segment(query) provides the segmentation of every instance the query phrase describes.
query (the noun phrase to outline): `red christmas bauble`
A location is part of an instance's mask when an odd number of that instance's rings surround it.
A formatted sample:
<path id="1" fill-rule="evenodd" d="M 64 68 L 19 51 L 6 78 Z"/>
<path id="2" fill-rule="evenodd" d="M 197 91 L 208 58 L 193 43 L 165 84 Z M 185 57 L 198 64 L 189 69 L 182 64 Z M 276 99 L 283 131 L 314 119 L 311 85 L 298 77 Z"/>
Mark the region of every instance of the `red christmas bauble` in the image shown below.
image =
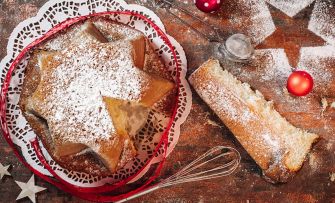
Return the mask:
<path id="1" fill-rule="evenodd" d="M 312 91 L 313 87 L 314 84 L 313 79 L 310 74 L 305 71 L 294 71 L 289 77 L 287 81 L 287 89 L 292 95 L 299 96 L 304 96 L 308 94 Z"/>
<path id="2" fill-rule="evenodd" d="M 202 11 L 206 13 L 211 13 L 216 11 L 219 10 L 222 4 L 223 0 L 194 0 L 194 2 L 197 8 Z"/>

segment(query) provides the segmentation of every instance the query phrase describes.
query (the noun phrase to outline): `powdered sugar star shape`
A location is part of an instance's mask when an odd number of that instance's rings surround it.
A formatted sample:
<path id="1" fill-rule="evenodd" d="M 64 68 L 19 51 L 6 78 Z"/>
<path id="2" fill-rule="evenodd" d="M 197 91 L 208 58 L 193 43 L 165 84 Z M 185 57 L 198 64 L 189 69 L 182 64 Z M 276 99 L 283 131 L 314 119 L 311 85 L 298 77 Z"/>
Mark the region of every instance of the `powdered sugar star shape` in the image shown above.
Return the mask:
<path id="1" fill-rule="evenodd" d="M 89 41 L 79 45 L 75 44 L 71 45 L 68 49 L 42 56 L 42 60 L 48 62 L 41 62 L 41 64 L 49 63 L 41 68 L 41 80 L 31 100 L 31 109 L 39 114 L 48 121 L 49 126 L 55 147 L 55 153 L 63 152 L 62 148 L 63 144 L 82 144 L 88 146 L 97 153 L 100 149 L 96 143 L 110 140 L 115 132 L 115 128 L 113 124 L 104 101 L 105 98 L 116 98 L 123 99 L 136 100 L 140 97 L 142 83 L 141 85 L 138 72 L 134 67 L 130 59 L 130 51 L 126 52 L 128 43 L 101 43 Z M 112 60 L 100 60 L 103 58 L 114 59 Z M 81 146 L 71 146 L 76 147 L 80 150 Z"/>
<path id="2" fill-rule="evenodd" d="M 8 171 L 8 170 L 10 166 L 11 165 L 3 166 L 0 162 L 0 180 L 6 175 L 10 176 L 11 175 Z"/>
<path id="3" fill-rule="evenodd" d="M 283 12 L 287 15 L 291 17 L 293 17 L 303 9 L 305 8 L 314 2 L 316 1 L 314 0 L 275 0 L 266 0 L 267 2 Z M 288 4 L 289 2 L 289 6 L 287 6 Z"/>
<path id="4" fill-rule="evenodd" d="M 35 185 L 35 181 L 34 176 L 33 174 L 27 183 L 16 181 L 14 181 L 18 184 L 22 191 L 21 191 L 16 200 L 18 200 L 27 197 L 34 203 L 36 202 L 36 196 L 35 198 L 36 193 L 38 193 L 42 191 L 46 190 L 46 188 L 40 187 Z"/>
<path id="5" fill-rule="evenodd" d="M 115 172 L 119 168 L 125 165 L 129 160 L 123 159 L 122 154 L 128 154 L 128 157 L 135 156 L 135 149 L 130 137 L 136 134 L 130 130 L 129 125 L 141 128 L 146 119 L 145 114 L 154 103 L 164 96 L 173 84 L 162 78 L 153 76 L 141 69 L 142 64 L 138 64 L 134 56 L 135 42 L 130 40 L 121 40 L 113 42 L 98 40 L 97 35 L 91 36 L 84 31 L 80 31 L 77 38 L 66 48 L 59 51 L 38 53 L 41 76 L 41 80 L 32 96 L 28 101 L 28 109 L 46 120 L 53 146 L 53 155 L 58 158 L 78 153 L 87 148 L 91 149 L 100 157 L 111 172 Z M 126 112 L 124 108 L 131 110 L 129 105 L 123 105 L 128 102 L 132 102 L 137 110 L 132 110 L 133 118 L 137 113 L 137 120 L 130 121 L 131 115 Z M 93 29 L 95 28 L 85 28 L 92 25 L 87 22 L 82 29 Z"/>
<path id="6" fill-rule="evenodd" d="M 268 4 L 268 7 L 272 16 L 280 16 L 279 22 L 275 22 L 277 29 L 260 44 L 256 48 L 264 49 L 265 48 L 283 48 L 292 67 L 296 67 L 298 63 L 301 47 L 321 46 L 327 43 L 324 40 L 308 29 L 309 19 L 307 23 L 306 21 L 301 22 L 299 17 L 301 16 L 310 18 L 315 2 L 313 2 L 310 6 L 300 11 L 292 18 L 288 16 L 274 7 L 270 4 Z M 290 40 L 293 35 L 295 40 L 295 41 Z M 299 30 L 299 32 L 296 31 Z"/>

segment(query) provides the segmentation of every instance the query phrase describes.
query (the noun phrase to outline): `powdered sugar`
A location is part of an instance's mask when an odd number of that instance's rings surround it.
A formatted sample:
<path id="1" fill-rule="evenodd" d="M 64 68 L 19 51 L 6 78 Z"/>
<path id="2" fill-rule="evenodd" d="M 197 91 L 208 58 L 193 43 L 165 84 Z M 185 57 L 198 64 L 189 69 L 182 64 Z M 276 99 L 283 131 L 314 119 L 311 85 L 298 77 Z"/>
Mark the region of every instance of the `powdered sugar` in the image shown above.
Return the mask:
<path id="1" fill-rule="evenodd" d="M 335 46 L 335 20 L 334 16 L 335 12 L 335 2 L 333 1 L 317 1 L 314 7 L 313 13 L 310 20 L 309 26 L 308 28 L 315 33 L 320 36 L 331 45 Z"/>
<path id="2" fill-rule="evenodd" d="M 221 119 L 230 130 L 231 130 L 242 145 L 260 166 L 266 174 L 269 173 L 271 178 L 274 178 L 274 181 L 285 180 L 286 176 L 289 171 L 294 171 L 300 167 L 313 142 L 318 136 L 296 128 L 292 125 L 275 110 L 272 103 L 265 100 L 263 96 L 260 92 L 254 92 L 248 84 L 239 82 L 235 77 L 225 70 L 223 71 L 217 61 L 209 60 L 190 76 L 190 82 L 198 93 L 211 108 Z M 296 149 L 297 144 L 302 147 Z M 277 171 L 275 175 L 273 170 Z"/>
<path id="3" fill-rule="evenodd" d="M 272 17 L 266 4 L 265 1 L 247 0 L 238 0 L 237 4 L 239 8 L 239 13 L 234 13 L 230 15 L 230 20 L 233 24 L 237 24 L 243 26 L 243 32 L 250 36 L 256 45 L 262 41 L 273 32 L 274 32 L 276 28 L 273 22 Z M 335 2 L 331 1 L 316 1 L 310 20 L 309 24 L 308 29 L 312 31 L 316 34 L 320 36 L 329 43 L 335 46 L 335 20 L 334 16 L 335 10 Z M 304 1 L 296 0 L 265 0 L 273 6 L 279 9 L 283 12 L 292 17 L 302 10 L 315 1 L 316 0 L 308 0 Z M 241 12 L 244 15 L 240 15 Z"/>
<path id="4" fill-rule="evenodd" d="M 330 92 L 329 86 L 331 85 L 331 81 L 335 79 L 334 71 L 335 57 L 335 46 L 324 46 L 322 47 L 310 47 L 301 49 L 301 57 L 300 61 L 298 65 L 298 69 L 305 70 L 312 75 L 315 84 L 315 88 L 322 96 Z"/>
<path id="5" fill-rule="evenodd" d="M 99 29 L 106 38 L 110 41 L 124 40 L 133 39 L 141 35 L 142 33 L 138 31 L 133 29 L 128 29 L 130 28 L 124 25 L 112 23 L 108 23 L 108 20 L 106 19 L 100 19 L 102 18 L 93 21 L 93 22 L 95 26 Z"/>
<path id="6" fill-rule="evenodd" d="M 67 48 L 68 45 L 72 43 L 73 36 L 77 33 L 80 28 L 81 23 L 78 23 L 73 26 L 65 31 L 56 35 L 55 37 L 49 40 L 43 45 L 40 46 L 40 48 L 48 50 L 61 50 Z"/>
<path id="7" fill-rule="evenodd" d="M 272 20 L 271 14 L 270 13 L 265 2 L 264 1 L 250 0 L 239 0 L 237 3 L 239 7 L 239 13 L 232 14 L 230 18 L 231 23 L 234 24 L 242 25 L 243 29 L 243 33 L 244 33 L 250 37 L 254 43 L 254 44 L 258 44 L 262 41 L 268 36 L 275 31 L 275 26 Z"/>
<path id="8" fill-rule="evenodd" d="M 284 50 L 282 49 L 265 49 L 261 50 L 256 50 L 255 53 L 254 58 L 252 59 L 257 65 L 257 61 L 263 61 L 264 63 L 259 65 L 258 70 L 257 70 L 261 76 L 260 79 L 266 81 L 271 81 L 275 78 L 287 78 L 291 72 L 292 68 L 288 62 L 287 57 Z"/>
<path id="9" fill-rule="evenodd" d="M 308 29 L 325 39 L 330 45 L 327 45 L 319 47 L 301 47 L 299 61 L 297 67 L 290 67 L 286 53 L 281 49 L 257 49 L 251 63 L 257 67 L 257 72 L 258 80 L 265 81 L 282 80 L 284 85 L 284 83 L 293 69 L 300 69 L 305 70 L 313 76 L 315 84 L 316 92 L 323 94 L 329 93 L 329 81 L 334 80 L 333 69 L 332 67 L 335 62 L 335 20 L 334 16 L 335 8 L 334 2 L 330 1 L 316 1 L 309 24 Z M 248 6 L 241 6 L 244 13 L 248 15 L 251 14 L 252 25 L 246 25 L 249 34 L 255 39 L 263 39 L 271 34 L 269 30 L 273 31 L 275 28 L 272 21 L 272 18 L 267 5 L 263 2 L 258 2 L 256 3 L 252 0 L 244 0 L 239 2 Z M 292 1 L 284 0 L 267 0 L 267 2 L 279 9 L 288 15 L 293 16 L 312 3 L 314 0 L 300 1 L 296 0 Z M 254 74 L 249 71 L 240 70 L 241 77 L 245 78 L 250 77 Z M 245 11 L 244 7 L 249 8 L 249 10 Z M 267 33 L 263 31 L 267 29 Z M 253 37 L 254 34 L 258 37 Z"/>
<path id="10" fill-rule="evenodd" d="M 265 0 L 269 3 L 279 9 L 286 14 L 291 17 L 295 16 L 297 13 L 315 1 L 316 0 Z"/>
<path id="11" fill-rule="evenodd" d="M 66 49 L 58 53 L 58 57 L 54 57 L 53 63 L 60 63 L 60 65 L 46 73 L 41 77 L 45 79 L 51 76 L 49 80 L 43 84 L 45 89 L 51 90 L 50 95 L 40 104 L 52 132 L 60 139 L 64 142 L 71 142 L 87 144 L 95 150 L 98 150 L 95 144 L 97 140 L 106 140 L 112 138 L 115 130 L 110 117 L 103 101 L 103 97 L 111 97 L 120 99 L 138 101 L 147 82 L 146 78 L 142 72 L 138 69 L 133 67 L 131 52 L 131 46 L 129 42 L 118 42 L 102 44 L 84 41 L 80 44 Z"/>

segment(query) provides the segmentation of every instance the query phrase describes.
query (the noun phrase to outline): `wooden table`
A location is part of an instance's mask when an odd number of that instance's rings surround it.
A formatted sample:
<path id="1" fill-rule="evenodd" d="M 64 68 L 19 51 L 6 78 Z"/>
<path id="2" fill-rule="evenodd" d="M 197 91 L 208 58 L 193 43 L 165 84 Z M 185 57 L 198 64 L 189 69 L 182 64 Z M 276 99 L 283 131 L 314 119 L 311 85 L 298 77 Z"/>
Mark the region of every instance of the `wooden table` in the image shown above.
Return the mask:
<path id="1" fill-rule="evenodd" d="M 218 179 L 194 183 L 188 183 L 154 192 L 132 201 L 135 202 L 335 202 L 335 139 L 334 130 L 335 110 L 328 107 L 321 118 L 319 114 L 322 107 L 314 102 L 310 112 L 302 111 L 303 101 L 297 102 L 295 112 L 291 111 L 281 96 L 274 94 L 272 90 L 285 87 L 283 81 L 266 82 L 258 80 L 257 73 L 251 77 L 246 77 L 241 74 L 236 74 L 239 79 L 249 82 L 251 86 L 262 91 L 266 98 L 274 101 L 276 109 L 294 125 L 320 134 L 322 138 L 315 146 L 301 170 L 293 180 L 286 184 L 274 185 L 267 182 L 262 178 L 260 169 L 237 142 L 229 131 L 218 119 L 198 96 L 194 93 L 191 113 L 182 127 L 180 139 L 178 144 L 166 163 L 161 177 L 166 177 L 175 172 L 195 158 L 214 146 L 220 145 L 235 146 L 242 154 L 242 164 L 233 175 Z M 151 1 L 139 1 L 129 0 L 128 3 L 139 3 L 152 9 L 161 17 L 169 34 L 173 36 L 184 47 L 188 61 L 188 74 L 192 73 L 199 65 L 211 56 L 212 45 L 194 33 L 162 9 L 153 8 Z M 23 1 L 15 0 L 2 0 L 0 6 L 0 58 L 5 56 L 7 40 L 14 27 L 23 20 L 36 14 L 38 10 L 46 1 L 42 0 Z M 13 177 L 6 177 L 0 183 L 0 202 L 14 202 L 21 189 L 13 180 L 27 182 L 32 173 L 20 164 L 2 137 L 0 135 L 0 162 L 4 165 L 12 164 L 10 171 Z M 204 14 L 196 10 L 191 0 L 180 1 L 181 5 L 219 27 L 228 34 L 244 29 L 231 20 L 231 13 L 240 9 L 234 0 L 226 0 L 219 14 Z M 48 190 L 39 194 L 37 198 L 38 202 L 83 202 L 83 201 L 55 188 L 36 177 L 38 186 L 46 187 Z M 332 62 L 331 77 L 325 93 L 316 89 L 315 101 L 321 101 L 321 97 L 326 97 L 329 102 L 334 101 L 335 91 L 334 81 L 335 77 L 335 58 Z M 293 19 L 285 18 L 280 11 L 272 8 L 274 21 L 279 26 L 289 22 Z M 270 41 L 266 41 L 264 46 L 276 48 L 276 41 L 281 40 L 279 35 Z M 298 38 L 309 39 L 309 33 L 301 36 L 293 35 L 289 42 L 301 42 Z M 300 14 L 295 19 L 301 23 L 306 23 L 309 19 L 308 15 Z M 287 55 L 291 55 L 294 62 L 298 57 L 289 49 Z M 298 26 L 291 28 L 296 33 L 300 33 L 302 29 Z M 285 43 L 280 45 L 287 48 L 292 47 L 292 43 Z M 335 0 L 327 1 L 335 7 Z M 235 16 L 242 16 L 246 13 L 241 12 Z M 321 40 L 312 41 L 317 45 Z M 234 67 L 229 67 L 235 75 Z M 287 32 L 284 25 L 281 31 Z M 253 70 L 249 67 L 243 71 Z M 26 199 L 19 202 L 30 202 Z M 307 13 L 312 10 L 307 8 Z M 335 12 L 334 8 L 331 12 Z"/>

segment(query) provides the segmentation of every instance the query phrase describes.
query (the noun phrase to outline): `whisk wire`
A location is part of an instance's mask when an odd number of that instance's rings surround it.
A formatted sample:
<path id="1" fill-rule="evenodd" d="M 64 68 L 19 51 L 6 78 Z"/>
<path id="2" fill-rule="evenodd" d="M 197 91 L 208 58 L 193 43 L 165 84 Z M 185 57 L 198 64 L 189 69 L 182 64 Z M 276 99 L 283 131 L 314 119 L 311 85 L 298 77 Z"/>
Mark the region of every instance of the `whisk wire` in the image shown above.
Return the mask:
<path id="1" fill-rule="evenodd" d="M 198 180 L 199 178 L 204 179 L 208 179 L 212 177 L 222 176 L 223 175 L 229 173 L 231 173 L 231 171 L 234 171 L 239 164 L 239 160 L 233 160 L 229 162 L 220 166 L 208 170 L 197 172 L 198 173 L 188 174 L 192 171 L 200 167 L 200 165 L 203 165 L 209 163 L 209 161 L 207 161 L 201 164 L 197 165 L 190 170 L 184 171 L 182 169 L 183 173 L 179 173 L 179 172 L 172 176 L 162 181 L 161 183 L 164 183 L 174 181 L 178 182 L 182 180 L 187 182 L 193 179 Z M 221 171 L 229 167 L 232 166 L 231 168 L 226 171 Z M 208 174 L 209 175 L 204 175 L 204 174 Z M 211 161 L 213 160 L 215 159 L 211 159 Z M 201 177 L 199 176 L 202 175 Z"/>
<path id="2" fill-rule="evenodd" d="M 199 159 L 199 158 L 194 161 L 191 163 L 186 167 L 181 170 L 174 175 L 170 177 L 173 178 L 177 176 L 183 176 L 183 175 L 191 172 L 198 168 L 199 168 L 208 163 L 215 160 L 216 159 L 220 158 L 226 155 L 227 154 L 220 154 L 220 155 L 213 158 L 209 160 L 203 162 L 203 163 L 196 165 L 195 164 L 197 163 L 206 157 L 207 156 L 204 156 Z"/>
<path id="3" fill-rule="evenodd" d="M 185 167 L 178 172 L 168 178 L 162 180 L 156 185 L 149 188 L 148 189 L 138 193 L 119 202 L 122 202 L 133 199 L 142 195 L 149 193 L 158 189 L 170 186 L 188 182 L 192 182 L 205 180 L 222 177 L 232 174 L 239 166 L 241 157 L 239 152 L 235 148 L 229 147 L 218 146 L 211 149 L 193 161 Z M 202 171 L 199 169 L 202 167 L 209 164 L 212 164 L 213 161 L 218 161 L 218 159 L 226 157 L 232 155 L 236 156 L 229 160 L 224 160 L 218 167 L 216 163 L 216 166 Z M 198 168 L 200 171 L 195 172 Z"/>
<path id="4" fill-rule="evenodd" d="M 226 171 L 219 173 L 208 175 L 204 175 L 199 177 L 197 176 L 205 173 L 202 173 L 194 174 L 187 176 L 186 176 L 182 178 L 171 181 L 171 180 L 167 182 L 163 182 L 162 184 L 158 184 L 162 187 L 179 184 L 180 183 L 193 182 L 202 180 L 206 180 L 214 178 L 218 178 L 221 177 L 226 176 L 232 173 L 234 168 L 233 168 Z"/>
<path id="5" fill-rule="evenodd" d="M 227 171 L 221 173 L 215 174 L 204 176 L 199 177 L 195 178 L 190 178 L 186 177 L 182 179 L 177 180 L 172 182 L 168 182 L 163 184 L 159 184 L 161 188 L 178 184 L 182 183 L 193 182 L 205 180 L 209 180 L 210 179 L 223 177 L 229 175 L 234 172 L 234 170 L 237 168 L 232 168 Z"/>
<path id="6" fill-rule="evenodd" d="M 200 156 L 189 164 L 176 174 L 177 175 L 183 172 L 184 171 L 188 170 L 188 169 L 193 167 L 194 168 L 193 166 L 203 160 L 210 156 L 211 156 L 216 152 L 220 151 L 224 149 L 232 150 L 230 153 L 229 151 L 227 152 L 221 153 L 213 158 L 203 162 L 203 163 L 196 165 L 196 168 L 200 167 L 205 164 L 209 162 L 213 161 L 218 158 L 220 158 L 227 155 L 234 153 L 238 153 L 235 149 L 228 147 L 224 148 L 219 146 L 211 149 L 202 155 Z"/>

